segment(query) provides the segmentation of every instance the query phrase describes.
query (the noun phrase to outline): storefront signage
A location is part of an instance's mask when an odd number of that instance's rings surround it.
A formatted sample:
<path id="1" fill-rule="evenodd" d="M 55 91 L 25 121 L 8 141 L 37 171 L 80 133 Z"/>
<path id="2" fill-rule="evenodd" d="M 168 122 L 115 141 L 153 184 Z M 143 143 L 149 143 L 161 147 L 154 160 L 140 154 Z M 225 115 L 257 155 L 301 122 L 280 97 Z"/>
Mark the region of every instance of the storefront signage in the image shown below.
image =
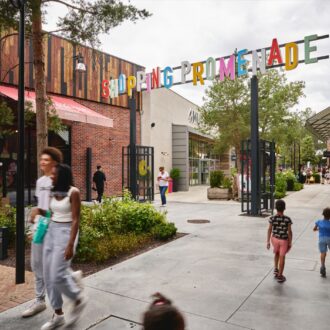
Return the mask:
<path id="1" fill-rule="evenodd" d="M 252 75 L 256 75 L 258 69 L 263 75 L 268 68 L 272 68 L 275 65 L 283 65 L 287 71 L 295 69 L 299 64 L 298 44 L 295 42 L 286 43 L 283 47 L 284 51 L 281 49 L 276 38 L 274 38 L 268 54 L 266 48 L 250 52 L 246 49 L 239 50 L 237 53 L 217 59 L 210 57 L 204 62 L 191 63 L 188 61 L 181 61 L 181 84 L 186 84 L 188 75 L 192 75 L 192 79 L 193 85 L 204 85 L 205 80 L 212 81 L 217 76 L 222 82 L 226 76 L 233 80 L 237 77 L 248 75 L 248 71 L 252 71 Z M 147 92 L 162 87 L 171 88 L 174 83 L 173 68 L 167 65 L 162 71 L 159 67 L 153 69 L 151 73 L 147 73 L 143 71 L 137 71 L 136 76 L 127 76 L 121 73 L 117 79 L 102 80 L 102 98 L 115 98 L 122 94 L 127 93 L 130 98 L 134 89 L 139 92 L 145 88 Z M 319 40 L 317 34 L 304 37 L 304 64 L 316 63 L 318 60 L 314 55 L 317 49 L 316 45 L 311 45 L 313 41 Z M 244 57 L 250 55 L 250 61 Z"/>
<path id="2" fill-rule="evenodd" d="M 192 109 L 191 108 L 188 116 L 188 119 L 189 123 L 194 124 L 198 124 L 199 122 L 199 113 L 195 111 Z"/>

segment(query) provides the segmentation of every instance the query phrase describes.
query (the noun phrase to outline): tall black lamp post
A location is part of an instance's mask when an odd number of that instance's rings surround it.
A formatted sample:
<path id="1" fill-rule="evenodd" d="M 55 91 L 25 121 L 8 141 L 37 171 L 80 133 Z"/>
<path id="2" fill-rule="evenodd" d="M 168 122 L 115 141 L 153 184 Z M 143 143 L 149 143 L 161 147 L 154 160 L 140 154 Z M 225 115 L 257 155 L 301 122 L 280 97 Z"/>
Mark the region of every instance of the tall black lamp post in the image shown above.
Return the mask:
<path id="1" fill-rule="evenodd" d="M 12 4 L 19 9 L 20 14 L 19 27 L 19 75 L 18 98 L 18 156 L 17 169 L 16 192 L 16 284 L 20 284 L 25 282 L 25 238 L 24 234 L 25 230 L 25 217 L 24 206 L 25 202 L 24 193 L 24 156 L 25 152 L 24 137 L 25 130 L 24 129 L 24 65 L 24 51 L 25 29 L 25 4 L 26 0 L 11 0 Z"/>
<path id="2" fill-rule="evenodd" d="M 136 170 L 137 172 L 136 153 L 136 108 L 137 96 L 137 92 L 133 91 L 133 95 L 129 99 L 128 103 L 130 111 L 130 133 L 129 156 L 129 181 L 130 191 L 132 195 L 133 198 L 136 199 L 138 194 L 137 187 L 137 175 Z"/>
<path id="3" fill-rule="evenodd" d="M 250 117 L 251 125 L 251 161 L 252 165 L 251 172 L 251 207 L 250 214 L 253 216 L 258 216 L 260 213 L 260 168 L 259 145 L 259 127 L 258 104 L 258 79 L 255 74 L 251 79 L 251 119 Z"/>

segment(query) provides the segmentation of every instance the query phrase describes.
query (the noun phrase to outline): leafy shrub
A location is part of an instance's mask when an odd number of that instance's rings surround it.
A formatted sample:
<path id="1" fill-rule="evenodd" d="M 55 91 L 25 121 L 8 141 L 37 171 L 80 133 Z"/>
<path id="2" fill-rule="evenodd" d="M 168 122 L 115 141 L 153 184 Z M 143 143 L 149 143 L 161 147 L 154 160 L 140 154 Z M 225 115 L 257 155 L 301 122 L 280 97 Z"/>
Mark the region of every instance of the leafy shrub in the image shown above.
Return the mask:
<path id="1" fill-rule="evenodd" d="M 180 172 L 181 172 L 179 168 L 172 168 L 170 171 L 170 177 L 173 179 L 178 179 L 180 176 Z"/>
<path id="2" fill-rule="evenodd" d="M 296 191 L 302 190 L 304 186 L 303 185 L 302 183 L 296 182 L 295 181 L 293 190 Z"/>
<path id="3" fill-rule="evenodd" d="M 287 191 L 293 191 L 294 189 L 294 184 L 298 182 L 298 181 L 293 171 L 292 170 L 288 170 L 282 173 L 286 179 L 287 183 Z"/>
<path id="4" fill-rule="evenodd" d="M 155 238 L 162 240 L 166 240 L 171 237 L 172 237 L 176 234 L 177 230 L 177 229 L 174 224 L 175 223 L 169 223 L 163 222 L 158 224 L 152 229 L 152 233 Z"/>
<path id="5" fill-rule="evenodd" d="M 151 234 L 142 234 L 128 233 L 126 234 L 115 234 L 110 237 L 105 237 L 101 239 L 93 241 L 93 254 L 88 256 L 84 254 L 79 250 L 75 258 L 80 261 L 87 261 L 92 260 L 96 262 L 103 262 L 110 258 L 118 257 L 123 254 L 134 250 L 151 240 Z"/>
<path id="6" fill-rule="evenodd" d="M 290 178 L 286 180 L 287 184 L 287 191 L 293 191 L 294 189 L 294 185 L 296 182 L 292 179 Z"/>
<path id="7" fill-rule="evenodd" d="M 141 204 L 139 203 L 131 203 L 123 207 L 119 208 L 120 212 L 122 228 L 121 226 L 121 232 L 131 232 L 138 233 L 149 232 L 156 224 L 160 222 L 165 221 L 165 215 L 157 211 L 154 206 L 148 203 Z"/>
<path id="8" fill-rule="evenodd" d="M 222 184 L 224 179 L 224 175 L 223 171 L 219 171 L 221 170 L 217 171 L 211 171 L 210 174 L 210 184 L 211 188 L 220 188 Z"/>
<path id="9" fill-rule="evenodd" d="M 287 187 L 287 181 L 285 176 L 284 173 L 280 172 L 278 173 L 276 173 L 275 182 L 275 198 L 278 199 L 282 198 L 286 195 Z"/>
<path id="10" fill-rule="evenodd" d="M 102 232 L 100 232 L 96 229 L 89 226 L 85 223 L 81 222 L 80 227 L 79 238 L 79 242 L 75 258 L 82 261 L 86 261 L 96 259 L 99 255 L 98 244 L 102 243 L 105 236 Z"/>
<path id="11" fill-rule="evenodd" d="M 221 185 L 223 188 L 230 189 L 232 188 L 232 182 L 230 178 L 226 177 L 223 179 L 222 185 Z"/>
<path id="12" fill-rule="evenodd" d="M 320 179 L 320 174 L 319 173 L 315 173 L 311 175 L 315 178 L 314 179 L 315 183 L 320 183 L 321 182 Z"/>
<path id="13" fill-rule="evenodd" d="M 151 203 L 140 203 L 131 199 L 130 195 L 125 191 L 122 200 L 113 198 L 105 199 L 103 204 L 90 206 L 82 206 L 81 214 L 79 243 L 76 256 L 80 261 L 86 261 L 93 260 L 101 262 L 111 257 L 117 256 L 123 253 L 128 252 L 142 245 L 149 240 L 155 239 L 167 239 L 175 235 L 177 229 L 174 225 L 167 222 L 165 213 L 158 212 Z"/>
<path id="14" fill-rule="evenodd" d="M 234 167 L 233 166 L 230 170 L 231 173 L 229 174 L 233 177 L 235 177 L 238 173 L 238 169 Z"/>
<path id="15" fill-rule="evenodd" d="M 286 193 L 277 191 L 275 191 L 275 199 L 281 199 L 286 196 Z"/>
<path id="16" fill-rule="evenodd" d="M 295 173 L 294 174 L 293 170 L 287 170 L 283 172 L 282 172 L 284 176 L 287 180 L 290 179 L 294 181 L 298 181 L 297 180 Z"/>
<path id="17" fill-rule="evenodd" d="M 7 227 L 8 229 L 8 241 L 10 245 L 14 243 L 16 234 L 16 220 L 15 222 L 16 216 L 16 210 L 15 208 L 8 205 L 4 206 L 0 206 L 0 227 Z"/>

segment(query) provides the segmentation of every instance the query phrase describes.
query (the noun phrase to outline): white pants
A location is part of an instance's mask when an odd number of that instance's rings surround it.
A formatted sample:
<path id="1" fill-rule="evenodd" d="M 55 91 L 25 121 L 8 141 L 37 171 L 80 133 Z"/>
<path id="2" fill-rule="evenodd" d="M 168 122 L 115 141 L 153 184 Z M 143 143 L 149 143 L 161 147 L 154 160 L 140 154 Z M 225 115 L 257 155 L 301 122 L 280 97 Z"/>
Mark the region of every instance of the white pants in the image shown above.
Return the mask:
<path id="1" fill-rule="evenodd" d="M 71 223 L 56 223 L 51 221 L 49 225 L 47 233 L 44 240 L 43 260 L 44 270 L 44 278 L 47 292 L 51 305 L 54 310 L 61 309 L 63 304 L 62 293 L 72 300 L 77 300 L 81 290 L 73 279 L 70 269 L 71 260 L 65 260 L 64 253 L 69 241 L 71 230 Z M 78 239 L 76 239 L 75 244 L 74 251 L 77 244 Z"/>
<path id="2" fill-rule="evenodd" d="M 45 299 L 45 286 L 43 274 L 43 244 L 36 244 L 32 242 L 31 245 L 31 266 L 33 273 L 34 271 L 35 279 L 35 287 L 36 299 L 39 301 L 44 301 Z"/>

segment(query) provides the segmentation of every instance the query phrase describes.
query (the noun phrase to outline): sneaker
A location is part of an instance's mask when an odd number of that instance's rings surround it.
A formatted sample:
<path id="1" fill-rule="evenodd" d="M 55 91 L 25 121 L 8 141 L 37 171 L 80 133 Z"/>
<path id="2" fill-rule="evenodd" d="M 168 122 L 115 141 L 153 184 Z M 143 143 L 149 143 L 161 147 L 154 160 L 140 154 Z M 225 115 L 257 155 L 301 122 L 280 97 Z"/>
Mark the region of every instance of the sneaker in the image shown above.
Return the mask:
<path id="1" fill-rule="evenodd" d="M 86 300 L 85 296 L 81 295 L 80 296 L 79 298 L 80 302 L 78 305 L 75 303 L 73 304 L 73 308 L 71 312 L 71 314 L 69 320 L 66 324 L 67 327 L 72 325 L 77 322 L 77 321 L 80 317 L 83 310 L 86 306 L 87 301 Z"/>
<path id="2" fill-rule="evenodd" d="M 282 283 L 286 281 L 286 277 L 282 275 L 278 275 L 277 278 L 278 283 Z"/>
<path id="3" fill-rule="evenodd" d="M 44 301 L 40 300 L 35 300 L 33 304 L 29 306 L 29 308 L 22 313 L 22 317 L 24 318 L 33 316 L 42 311 L 46 309 L 46 305 Z"/>
<path id="4" fill-rule="evenodd" d="M 320 273 L 322 277 L 326 277 L 326 270 L 325 266 L 321 266 L 320 271 Z"/>
<path id="5" fill-rule="evenodd" d="M 78 287 L 82 290 L 84 289 L 84 285 L 82 280 L 83 278 L 83 274 L 81 270 L 77 270 L 79 271 L 72 272 L 72 277 L 76 283 Z"/>
<path id="6" fill-rule="evenodd" d="M 55 313 L 54 313 L 51 320 L 44 324 L 41 328 L 41 330 L 49 330 L 54 329 L 61 326 L 65 324 L 65 322 L 64 315 L 59 315 Z"/>

